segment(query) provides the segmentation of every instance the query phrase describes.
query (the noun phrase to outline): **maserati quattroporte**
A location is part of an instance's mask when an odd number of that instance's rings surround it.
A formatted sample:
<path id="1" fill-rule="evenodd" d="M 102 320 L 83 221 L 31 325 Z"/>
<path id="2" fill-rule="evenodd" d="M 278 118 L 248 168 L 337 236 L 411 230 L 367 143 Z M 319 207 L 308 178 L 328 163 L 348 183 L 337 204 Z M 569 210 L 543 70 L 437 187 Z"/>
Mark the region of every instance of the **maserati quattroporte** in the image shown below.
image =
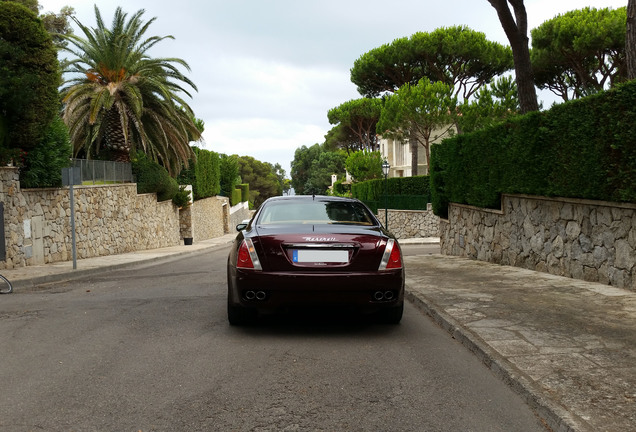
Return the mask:
<path id="1" fill-rule="evenodd" d="M 227 310 L 230 324 L 237 325 L 252 322 L 260 312 L 273 312 L 306 308 L 328 312 L 334 309 L 348 308 L 375 315 L 383 322 L 398 324 L 402 317 L 404 300 L 404 272 L 400 247 L 397 240 L 382 225 L 366 205 L 355 199 L 326 196 L 291 196 L 270 198 L 263 203 L 250 221 L 237 226 L 238 233 L 230 252 L 227 265 L 228 287 Z"/>

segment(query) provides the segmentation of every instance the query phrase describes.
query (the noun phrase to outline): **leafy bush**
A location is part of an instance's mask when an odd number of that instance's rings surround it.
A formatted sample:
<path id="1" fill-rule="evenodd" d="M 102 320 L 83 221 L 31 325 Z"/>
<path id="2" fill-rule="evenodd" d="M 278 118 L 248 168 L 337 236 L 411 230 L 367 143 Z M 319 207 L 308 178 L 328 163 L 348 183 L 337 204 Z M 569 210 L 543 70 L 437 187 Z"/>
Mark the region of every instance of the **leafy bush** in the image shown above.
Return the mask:
<path id="1" fill-rule="evenodd" d="M 195 167 L 195 174 L 196 180 L 193 186 L 193 190 L 195 199 L 201 199 L 217 195 L 220 191 L 220 174 L 219 167 L 220 161 L 219 156 L 217 153 L 202 149 L 195 148 L 195 153 L 197 156 L 197 161 Z"/>
<path id="2" fill-rule="evenodd" d="M 614 201 L 636 202 L 636 109 L 633 102 L 636 98 L 636 82 L 630 82 L 609 91 L 559 105 L 546 112 L 532 113 L 512 119 L 500 125 L 470 134 L 460 135 L 433 147 L 431 162 L 431 178 L 434 212 L 446 218 L 448 202 L 463 203 L 482 207 L 499 208 L 501 193 L 514 193 Z"/>
<path id="3" fill-rule="evenodd" d="M 176 180 L 169 175 L 167 170 L 157 163 L 151 160 L 143 153 L 137 153 L 131 156 L 132 170 L 137 182 L 137 191 L 139 194 L 148 193 L 157 193 L 157 201 L 162 201 L 171 200 L 179 191 L 179 186 Z"/>
<path id="4" fill-rule="evenodd" d="M 431 198 L 430 191 L 430 180 L 428 176 L 413 176 L 415 177 L 392 178 L 387 179 L 385 195 L 385 180 L 373 180 L 352 184 L 352 196 L 359 199 L 364 202 L 375 211 L 378 208 L 384 208 L 386 199 L 388 207 L 392 209 L 411 210 L 425 210 Z"/>
<path id="5" fill-rule="evenodd" d="M 186 208 L 191 204 L 190 199 L 190 191 L 185 189 L 185 186 L 180 186 L 178 191 L 172 199 L 172 201 L 175 205 L 181 209 Z"/>
<path id="6" fill-rule="evenodd" d="M 183 169 L 180 173 L 177 178 L 179 184 L 185 185 L 189 184 L 193 186 L 193 199 L 197 200 L 217 195 L 220 191 L 220 159 L 217 153 L 196 147 L 192 147 L 196 156 L 196 160 L 190 160 L 188 168 Z"/>
<path id="7" fill-rule="evenodd" d="M 344 180 L 339 180 L 334 183 L 332 193 L 336 196 L 349 197 L 353 196 L 351 191 L 352 185 L 349 183 L 345 183 Z"/>
<path id="8" fill-rule="evenodd" d="M 241 189 L 235 188 L 232 192 L 230 200 L 232 206 L 239 204 L 242 200 L 242 193 Z"/>
<path id="9" fill-rule="evenodd" d="M 399 187 L 399 195 L 420 195 L 430 200 L 430 180 L 429 176 L 416 176 L 412 177 L 396 178 Z"/>
<path id="10" fill-rule="evenodd" d="M 430 181 L 429 176 L 416 176 L 412 177 L 406 177 L 388 178 L 386 187 L 388 195 L 392 196 L 397 195 L 409 195 L 413 196 L 418 195 L 428 199 L 430 198 Z M 385 179 L 377 179 L 364 182 L 354 183 L 351 188 L 353 196 L 361 200 L 377 200 L 384 196 L 385 190 Z"/>
<path id="11" fill-rule="evenodd" d="M 27 188 L 46 187 L 57 187 L 61 186 L 62 182 L 61 172 L 63 167 L 68 167 L 72 151 L 67 127 L 59 116 L 56 116 L 48 126 L 41 141 L 24 157 L 24 166 L 20 173 L 20 177 L 21 187 Z"/>
<path id="12" fill-rule="evenodd" d="M 371 152 L 364 150 L 357 151 L 348 156 L 345 162 L 345 168 L 354 179 L 359 182 L 374 179 L 378 179 L 382 177 L 382 160 L 380 152 Z"/>
<path id="13" fill-rule="evenodd" d="M 384 180 L 376 179 L 352 184 L 352 196 L 363 201 L 373 201 L 378 199 L 382 194 L 384 190 Z"/>
<path id="14" fill-rule="evenodd" d="M 236 185 L 236 187 L 241 193 L 240 202 L 250 201 L 249 200 L 250 192 L 249 188 L 249 184 L 240 184 Z"/>
<path id="15" fill-rule="evenodd" d="M 229 197 L 233 194 L 235 187 L 239 182 L 239 166 L 238 159 L 236 155 L 229 156 L 225 155 L 220 155 L 220 173 L 219 177 L 220 181 L 220 194 L 223 196 Z"/>
<path id="16" fill-rule="evenodd" d="M 7 146 L 31 152 L 40 142 L 49 125 L 59 110 L 59 98 L 58 89 L 60 78 L 56 51 L 50 36 L 35 13 L 17 2 L 7 1 L 0 1 L 0 87 L 0 118 L 4 118 L 0 123 L 0 139 Z"/>

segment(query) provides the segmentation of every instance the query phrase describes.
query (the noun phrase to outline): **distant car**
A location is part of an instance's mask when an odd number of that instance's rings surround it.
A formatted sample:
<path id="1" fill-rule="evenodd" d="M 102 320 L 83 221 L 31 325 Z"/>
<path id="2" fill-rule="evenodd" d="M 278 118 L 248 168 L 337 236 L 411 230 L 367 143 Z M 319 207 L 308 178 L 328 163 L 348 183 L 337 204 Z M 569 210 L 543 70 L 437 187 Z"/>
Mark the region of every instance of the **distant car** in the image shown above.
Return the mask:
<path id="1" fill-rule="evenodd" d="M 236 225 L 238 233 L 229 254 L 227 266 L 228 288 L 227 307 L 228 319 L 231 326 L 252 322 L 260 312 L 274 312 L 309 307 L 327 312 L 333 308 L 350 308 L 367 313 L 375 313 L 383 322 L 397 324 L 402 319 L 404 303 L 404 272 L 400 247 L 394 236 L 386 230 L 370 210 L 360 200 L 327 196 L 287 196 L 271 198 L 265 201 L 249 222 Z"/>

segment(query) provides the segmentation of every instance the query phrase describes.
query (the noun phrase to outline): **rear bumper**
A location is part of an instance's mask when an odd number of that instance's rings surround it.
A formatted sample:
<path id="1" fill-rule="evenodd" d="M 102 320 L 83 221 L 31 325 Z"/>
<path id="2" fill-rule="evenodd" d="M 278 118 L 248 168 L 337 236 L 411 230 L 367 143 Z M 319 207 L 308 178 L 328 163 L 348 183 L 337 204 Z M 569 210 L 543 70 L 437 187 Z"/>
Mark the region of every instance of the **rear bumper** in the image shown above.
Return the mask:
<path id="1" fill-rule="evenodd" d="M 275 310 L 293 307 L 348 307 L 371 312 L 396 306 L 404 301 L 404 274 L 403 269 L 369 273 L 273 273 L 244 270 L 232 268 L 229 277 L 230 303 L 237 306 L 250 307 L 262 310 Z"/>

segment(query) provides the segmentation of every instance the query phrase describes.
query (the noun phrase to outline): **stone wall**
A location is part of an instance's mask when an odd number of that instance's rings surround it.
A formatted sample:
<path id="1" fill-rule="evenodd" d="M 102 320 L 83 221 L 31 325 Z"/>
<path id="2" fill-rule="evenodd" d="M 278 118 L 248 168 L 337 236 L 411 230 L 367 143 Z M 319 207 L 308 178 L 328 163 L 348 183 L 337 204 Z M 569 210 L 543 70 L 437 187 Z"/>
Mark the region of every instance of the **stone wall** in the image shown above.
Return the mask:
<path id="1" fill-rule="evenodd" d="M 211 197 L 195 201 L 192 205 L 192 237 L 195 242 L 208 239 L 222 236 L 230 230 L 224 222 L 227 218 L 224 214 L 229 203 L 229 199 L 225 197 Z"/>
<path id="2" fill-rule="evenodd" d="M 235 232 L 235 226 L 240 222 L 250 217 L 249 206 L 247 202 L 243 202 L 237 205 L 230 207 L 229 198 L 218 196 L 195 201 L 189 208 L 180 211 L 181 235 L 182 238 L 191 237 L 194 242 L 222 236 L 222 235 Z"/>
<path id="3" fill-rule="evenodd" d="M 439 227 L 440 219 L 433 214 L 432 210 L 421 211 L 409 210 L 396 210 L 388 209 L 388 228 L 398 239 L 439 237 Z M 385 213 L 384 209 L 378 209 L 378 218 L 384 225 L 385 221 Z"/>
<path id="4" fill-rule="evenodd" d="M 491 210 L 456 204 L 449 205 L 449 221 L 442 221 L 440 229 L 440 244 L 442 253 L 519 267 L 636 290 L 636 205 L 631 204 L 572 199 L 561 199 L 520 195 L 503 195 L 501 210 Z"/>
<path id="5" fill-rule="evenodd" d="M 74 186 L 76 249 L 78 259 L 172 246 L 180 244 L 181 232 L 179 210 L 171 201 L 157 202 L 156 194 L 137 194 L 136 183 L 93 186 Z M 0 200 L 4 207 L 4 227 L 6 254 L 5 260 L 0 262 L 0 269 L 28 266 L 72 260 L 72 250 L 70 188 L 28 189 L 21 190 L 19 184 L 19 172 L 16 168 L 2 167 L 0 171 Z M 223 235 L 228 228 L 223 212 L 223 201 L 216 198 L 209 198 L 209 202 L 193 205 L 194 213 L 188 227 L 199 240 Z"/>
<path id="6" fill-rule="evenodd" d="M 253 213 L 249 210 L 249 206 L 248 202 L 242 202 L 230 208 L 229 233 L 236 233 L 235 227 L 240 223 L 245 220 L 249 220 Z"/>

